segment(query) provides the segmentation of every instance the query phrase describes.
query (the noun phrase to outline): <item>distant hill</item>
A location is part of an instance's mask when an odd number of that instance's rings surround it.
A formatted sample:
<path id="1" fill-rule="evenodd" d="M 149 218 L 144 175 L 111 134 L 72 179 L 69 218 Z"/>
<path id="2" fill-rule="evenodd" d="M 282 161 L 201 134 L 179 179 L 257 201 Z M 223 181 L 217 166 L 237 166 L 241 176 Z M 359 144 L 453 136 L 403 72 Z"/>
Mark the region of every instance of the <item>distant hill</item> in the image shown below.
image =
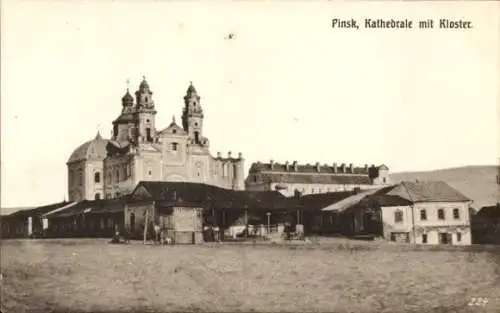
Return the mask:
<path id="1" fill-rule="evenodd" d="M 400 181 L 414 181 L 418 179 L 419 181 L 431 180 L 435 181 L 439 180 L 447 182 L 451 186 L 470 198 L 474 201 L 472 205 L 474 209 L 478 210 L 484 206 L 493 205 L 500 202 L 500 186 L 497 182 L 498 166 L 467 166 L 462 167 L 438 170 L 418 172 L 408 172 L 394 173 L 390 175 L 392 180 L 396 183 Z"/>

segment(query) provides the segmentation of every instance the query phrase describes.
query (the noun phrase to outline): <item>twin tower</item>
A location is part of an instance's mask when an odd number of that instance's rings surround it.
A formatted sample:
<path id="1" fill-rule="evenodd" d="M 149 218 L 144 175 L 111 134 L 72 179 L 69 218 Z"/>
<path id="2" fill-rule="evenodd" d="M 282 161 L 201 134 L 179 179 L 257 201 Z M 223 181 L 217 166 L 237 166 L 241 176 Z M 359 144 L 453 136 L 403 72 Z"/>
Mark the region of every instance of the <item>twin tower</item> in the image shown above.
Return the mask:
<path id="1" fill-rule="evenodd" d="M 209 151 L 209 139 L 203 135 L 204 114 L 199 95 L 191 82 L 183 99 L 184 103 L 181 125 L 178 125 L 174 117 L 168 126 L 162 129 L 156 127 L 155 117 L 157 112 L 153 98 L 153 93 L 144 77 L 133 98 L 128 89 L 122 100 L 122 109 L 118 117 L 113 122 L 112 138 L 106 140 L 99 135 L 79 146 L 73 153 L 67 163 L 68 169 L 68 183 L 69 199 L 76 202 L 85 199 L 117 198 L 130 193 L 140 181 L 179 181 L 203 183 L 229 189 L 244 190 L 244 160 L 241 152 L 235 157 L 229 152 L 226 158 L 219 153 L 214 158 Z"/>

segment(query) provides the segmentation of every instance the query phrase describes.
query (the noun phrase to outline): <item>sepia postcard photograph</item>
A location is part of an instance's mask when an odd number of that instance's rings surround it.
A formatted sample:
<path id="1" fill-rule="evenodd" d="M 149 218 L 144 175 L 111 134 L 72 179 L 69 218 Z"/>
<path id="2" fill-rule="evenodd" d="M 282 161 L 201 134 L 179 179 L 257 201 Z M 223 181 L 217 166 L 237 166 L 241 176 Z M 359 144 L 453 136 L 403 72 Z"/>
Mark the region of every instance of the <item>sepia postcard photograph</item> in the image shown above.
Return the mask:
<path id="1" fill-rule="evenodd" d="M 1 72 L 0 313 L 320 312 L 325 313 L 500 313 L 500 1 L 276 1 L 84 0 L 77 1 L 3 0 L 1 4 Z"/>

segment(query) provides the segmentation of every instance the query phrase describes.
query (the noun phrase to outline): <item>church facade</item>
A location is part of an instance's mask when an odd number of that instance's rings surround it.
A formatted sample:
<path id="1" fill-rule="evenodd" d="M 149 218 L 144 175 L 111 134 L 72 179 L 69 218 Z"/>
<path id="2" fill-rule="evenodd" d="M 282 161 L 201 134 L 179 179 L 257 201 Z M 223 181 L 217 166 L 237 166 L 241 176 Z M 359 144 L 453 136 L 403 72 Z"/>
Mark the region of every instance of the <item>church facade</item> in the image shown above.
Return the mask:
<path id="1" fill-rule="evenodd" d="M 200 97 L 191 83 L 186 91 L 180 126 L 173 117 L 171 123 L 165 128 L 157 130 L 155 118 L 157 112 L 153 98 L 153 92 L 144 78 L 135 94 L 135 98 L 127 91 L 123 97 L 121 113 L 113 122 L 113 130 L 111 139 L 105 139 L 98 133 L 95 138 L 84 143 L 74 150 L 67 163 L 69 201 L 118 198 L 130 193 L 140 181 L 163 181 L 204 183 L 227 189 L 245 190 L 244 158 L 241 153 L 234 157 L 229 151 L 225 158 L 219 152 L 216 157 L 211 156 L 209 140 L 203 133 L 204 115 Z"/>

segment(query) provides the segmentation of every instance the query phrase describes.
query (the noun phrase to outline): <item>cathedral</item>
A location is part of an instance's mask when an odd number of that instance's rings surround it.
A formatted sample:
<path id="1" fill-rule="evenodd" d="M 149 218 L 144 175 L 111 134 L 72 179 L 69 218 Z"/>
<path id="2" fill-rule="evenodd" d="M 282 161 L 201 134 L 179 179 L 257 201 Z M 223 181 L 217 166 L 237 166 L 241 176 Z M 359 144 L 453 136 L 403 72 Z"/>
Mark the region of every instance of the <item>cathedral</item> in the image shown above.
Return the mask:
<path id="1" fill-rule="evenodd" d="M 245 190 L 244 161 L 241 153 L 233 157 L 229 151 L 226 158 L 219 153 L 215 157 L 210 154 L 208 138 L 203 135 L 204 114 L 199 95 L 191 82 L 186 92 L 180 126 L 173 117 L 169 126 L 158 131 L 155 121 L 156 110 L 152 91 L 144 78 L 140 84 L 134 98 L 128 90 L 121 100 L 122 107 L 120 115 L 113 121 L 113 131 L 110 139 L 104 139 L 99 132 L 94 138 L 80 145 L 71 155 L 67 163 L 69 201 L 118 198 L 131 192 L 140 181 L 156 181 L 199 182 L 227 189 Z"/>

